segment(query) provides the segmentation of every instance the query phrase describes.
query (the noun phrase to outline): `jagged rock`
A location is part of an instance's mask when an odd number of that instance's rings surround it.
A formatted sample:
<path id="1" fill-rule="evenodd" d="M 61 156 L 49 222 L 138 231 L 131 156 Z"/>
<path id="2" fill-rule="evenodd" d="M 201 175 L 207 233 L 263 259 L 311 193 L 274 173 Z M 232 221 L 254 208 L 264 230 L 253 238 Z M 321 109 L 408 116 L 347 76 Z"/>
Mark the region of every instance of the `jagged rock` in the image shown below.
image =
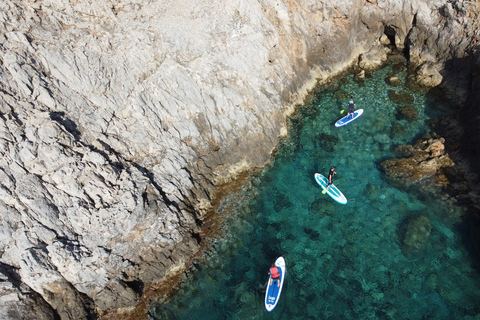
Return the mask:
<path id="1" fill-rule="evenodd" d="M 425 62 L 416 69 L 415 72 L 416 82 L 425 87 L 434 87 L 440 85 L 443 79 L 443 78 L 439 71 L 438 66 L 430 62 Z"/>
<path id="2" fill-rule="evenodd" d="M 403 238 L 402 246 L 402 250 L 406 256 L 413 256 L 417 255 L 422 252 L 425 248 L 432 229 L 431 223 L 429 218 L 425 216 L 421 215 L 409 219 L 406 227 L 406 231 Z"/>
<path id="3" fill-rule="evenodd" d="M 394 180 L 408 185 L 421 179 L 432 176 L 437 174 L 441 174 L 441 170 L 444 168 L 455 166 L 449 155 L 444 153 L 445 149 L 443 138 L 427 138 L 419 140 L 414 146 L 399 146 L 396 150 L 397 154 L 408 158 L 388 159 L 381 163 L 382 168 L 388 177 Z"/>
<path id="4" fill-rule="evenodd" d="M 360 55 L 358 64 L 361 69 L 369 71 L 373 70 L 384 64 L 387 60 L 388 49 L 383 46 L 377 46 L 371 48 L 368 52 Z"/>
<path id="5" fill-rule="evenodd" d="M 0 319 L 14 319 L 37 320 L 47 320 L 54 319 L 59 316 L 51 306 L 45 302 L 39 294 L 33 291 L 27 286 L 21 283 L 20 277 L 14 268 L 0 263 Z"/>

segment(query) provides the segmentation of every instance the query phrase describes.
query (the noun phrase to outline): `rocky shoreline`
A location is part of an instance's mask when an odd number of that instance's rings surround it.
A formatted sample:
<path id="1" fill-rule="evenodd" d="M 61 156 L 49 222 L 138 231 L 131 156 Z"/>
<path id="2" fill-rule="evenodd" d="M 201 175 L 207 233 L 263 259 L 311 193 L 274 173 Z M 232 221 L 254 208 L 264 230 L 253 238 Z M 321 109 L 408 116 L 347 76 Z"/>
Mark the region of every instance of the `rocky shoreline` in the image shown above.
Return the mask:
<path id="1" fill-rule="evenodd" d="M 5 319 L 93 319 L 117 309 L 128 310 L 148 298 L 148 288 L 159 287 L 183 272 L 201 248 L 203 224 L 219 195 L 219 187 L 235 180 L 243 172 L 263 166 L 287 129 L 286 118 L 312 87 L 354 65 L 360 77 L 384 63 L 393 48 L 406 54 L 415 82 L 428 87 L 439 86 L 449 98 L 462 106 L 456 117 L 442 124 L 445 149 L 458 170 L 452 174 L 458 179 L 451 183 L 459 198 L 478 209 L 480 134 L 476 131 L 480 95 L 479 4 L 469 1 L 406 1 L 391 3 L 379 0 L 327 2 L 255 2 L 240 0 L 233 3 L 197 1 L 195 7 L 176 0 L 172 3 L 151 2 L 145 5 L 134 2 L 43 1 L 29 2 L 7 0 L 0 3 L 0 158 L 2 225 L 0 236 L 1 317 Z"/>

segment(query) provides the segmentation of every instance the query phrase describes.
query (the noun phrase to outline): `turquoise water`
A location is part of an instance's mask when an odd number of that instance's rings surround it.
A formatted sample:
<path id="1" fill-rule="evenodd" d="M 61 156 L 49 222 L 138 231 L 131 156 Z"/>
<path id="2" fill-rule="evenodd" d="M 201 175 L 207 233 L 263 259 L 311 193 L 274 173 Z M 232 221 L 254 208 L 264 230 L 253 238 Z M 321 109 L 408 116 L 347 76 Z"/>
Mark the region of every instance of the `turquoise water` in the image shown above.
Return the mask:
<path id="1" fill-rule="evenodd" d="M 352 75 L 346 76 L 327 88 L 319 89 L 291 119 L 289 137 L 279 145 L 278 151 L 266 169 L 253 175 L 239 193 L 228 196 L 222 203 L 219 213 L 224 213 L 223 236 L 210 240 L 211 247 L 194 266 L 176 294 L 168 302 L 154 306 L 150 314 L 152 319 L 436 319 L 480 319 L 480 273 L 474 266 L 474 259 L 465 248 L 465 236 L 460 232 L 461 218 L 467 211 L 439 191 L 425 193 L 414 187 L 398 189 L 388 183 L 379 167 L 381 161 L 394 156 L 393 148 L 401 144 L 410 144 L 429 130 L 426 122 L 453 111 L 437 97 L 423 93 L 412 93 L 415 102 L 407 104 L 415 107 L 420 117 L 413 120 L 404 119 L 398 115 L 399 104 L 394 104 L 389 98 L 388 90 L 409 91 L 406 87 L 391 87 L 384 80 L 393 73 L 405 82 L 406 70 L 391 65 L 374 73 L 361 84 L 354 81 Z M 424 250 L 417 255 L 407 256 L 402 251 L 403 227 L 408 218 L 419 215 L 428 216 L 433 227 Z M 287 262 L 287 274 L 281 299 L 276 309 L 269 314 L 264 307 L 264 290 L 269 264 L 281 255 Z M 326 175 L 331 165 L 337 166 L 335 184 L 347 197 L 348 203 L 342 206 L 323 193 L 313 178 L 316 172 Z M 357 108 L 366 110 L 359 119 L 342 128 L 335 128 L 333 123 L 340 118 L 340 110 L 345 106 L 351 93 L 355 97 Z"/>

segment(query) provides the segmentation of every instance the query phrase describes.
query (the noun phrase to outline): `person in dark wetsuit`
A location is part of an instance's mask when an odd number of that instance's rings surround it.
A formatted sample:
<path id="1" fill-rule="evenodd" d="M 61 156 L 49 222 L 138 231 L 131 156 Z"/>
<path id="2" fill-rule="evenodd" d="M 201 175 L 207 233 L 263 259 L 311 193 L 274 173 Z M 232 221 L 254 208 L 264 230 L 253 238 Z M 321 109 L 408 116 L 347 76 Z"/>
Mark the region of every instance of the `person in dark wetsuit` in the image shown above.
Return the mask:
<path id="1" fill-rule="evenodd" d="M 348 103 L 348 109 L 349 107 L 348 111 L 347 118 L 350 119 L 350 115 L 353 119 L 353 115 L 355 110 L 355 106 L 356 104 L 354 100 L 353 101 L 353 97 L 350 97 L 350 99 Z"/>
<path id="2" fill-rule="evenodd" d="M 328 183 L 326 187 L 328 188 L 332 183 L 333 185 L 333 179 L 335 174 L 336 174 L 335 170 L 335 166 L 332 166 L 329 172 L 328 179 Z"/>
<path id="3" fill-rule="evenodd" d="M 270 269 L 268 274 L 272 276 L 271 277 L 270 285 L 272 284 L 273 280 L 277 280 L 277 285 L 280 286 L 280 274 L 278 270 L 278 269 L 272 261 Z"/>

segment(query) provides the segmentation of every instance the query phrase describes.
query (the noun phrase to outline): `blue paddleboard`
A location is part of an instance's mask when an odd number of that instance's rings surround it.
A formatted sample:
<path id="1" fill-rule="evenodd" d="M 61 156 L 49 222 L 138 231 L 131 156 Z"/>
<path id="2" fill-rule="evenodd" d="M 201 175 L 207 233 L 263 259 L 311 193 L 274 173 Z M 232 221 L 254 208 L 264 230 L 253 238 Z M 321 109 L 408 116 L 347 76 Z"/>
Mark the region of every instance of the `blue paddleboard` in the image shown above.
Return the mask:
<path id="1" fill-rule="evenodd" d="M 353 118 L 351 114 L 350 116 L 352 117 L 350 119 L 346 118 L 349 116 L 346 116 L 342 118 L 335 123 L 335 127 L 340 127 L 346 125 L 351 122 L 357 119 L 362 115 L 364 110 L 362 109 L 357 109 L 353 114 Z"/>
<path id="2" fill-rule="evenodd" d="M 345 204 L 347 203 L 347 199 L 346 198 L 340 190 L 333 184 L 331 184 L 328 189 L 326 193 L 331 197 L 337 202 L 341 204 Z M 321 186 L 323 190 L 326 189 L 326 185 L 328 184 L 328 179 L 322 175 L 318 173 L 315 173 L 315 179 L 317 183 Z"/>
<path id="3" fill-rule="evenodd" d="M 285 261 L 283 257 L 279 257 L 275 262 L 275 266 L 276 266 L 280 274 L 280 278 L 272 280 L 271 276 L 270 276 L 266 292 L 265 299 L 265 306 L 267 311 L 270 312 L 275 308 L 279 300 L 280 296 L 282 290 L 286 272 L 286 268 Z"/>

